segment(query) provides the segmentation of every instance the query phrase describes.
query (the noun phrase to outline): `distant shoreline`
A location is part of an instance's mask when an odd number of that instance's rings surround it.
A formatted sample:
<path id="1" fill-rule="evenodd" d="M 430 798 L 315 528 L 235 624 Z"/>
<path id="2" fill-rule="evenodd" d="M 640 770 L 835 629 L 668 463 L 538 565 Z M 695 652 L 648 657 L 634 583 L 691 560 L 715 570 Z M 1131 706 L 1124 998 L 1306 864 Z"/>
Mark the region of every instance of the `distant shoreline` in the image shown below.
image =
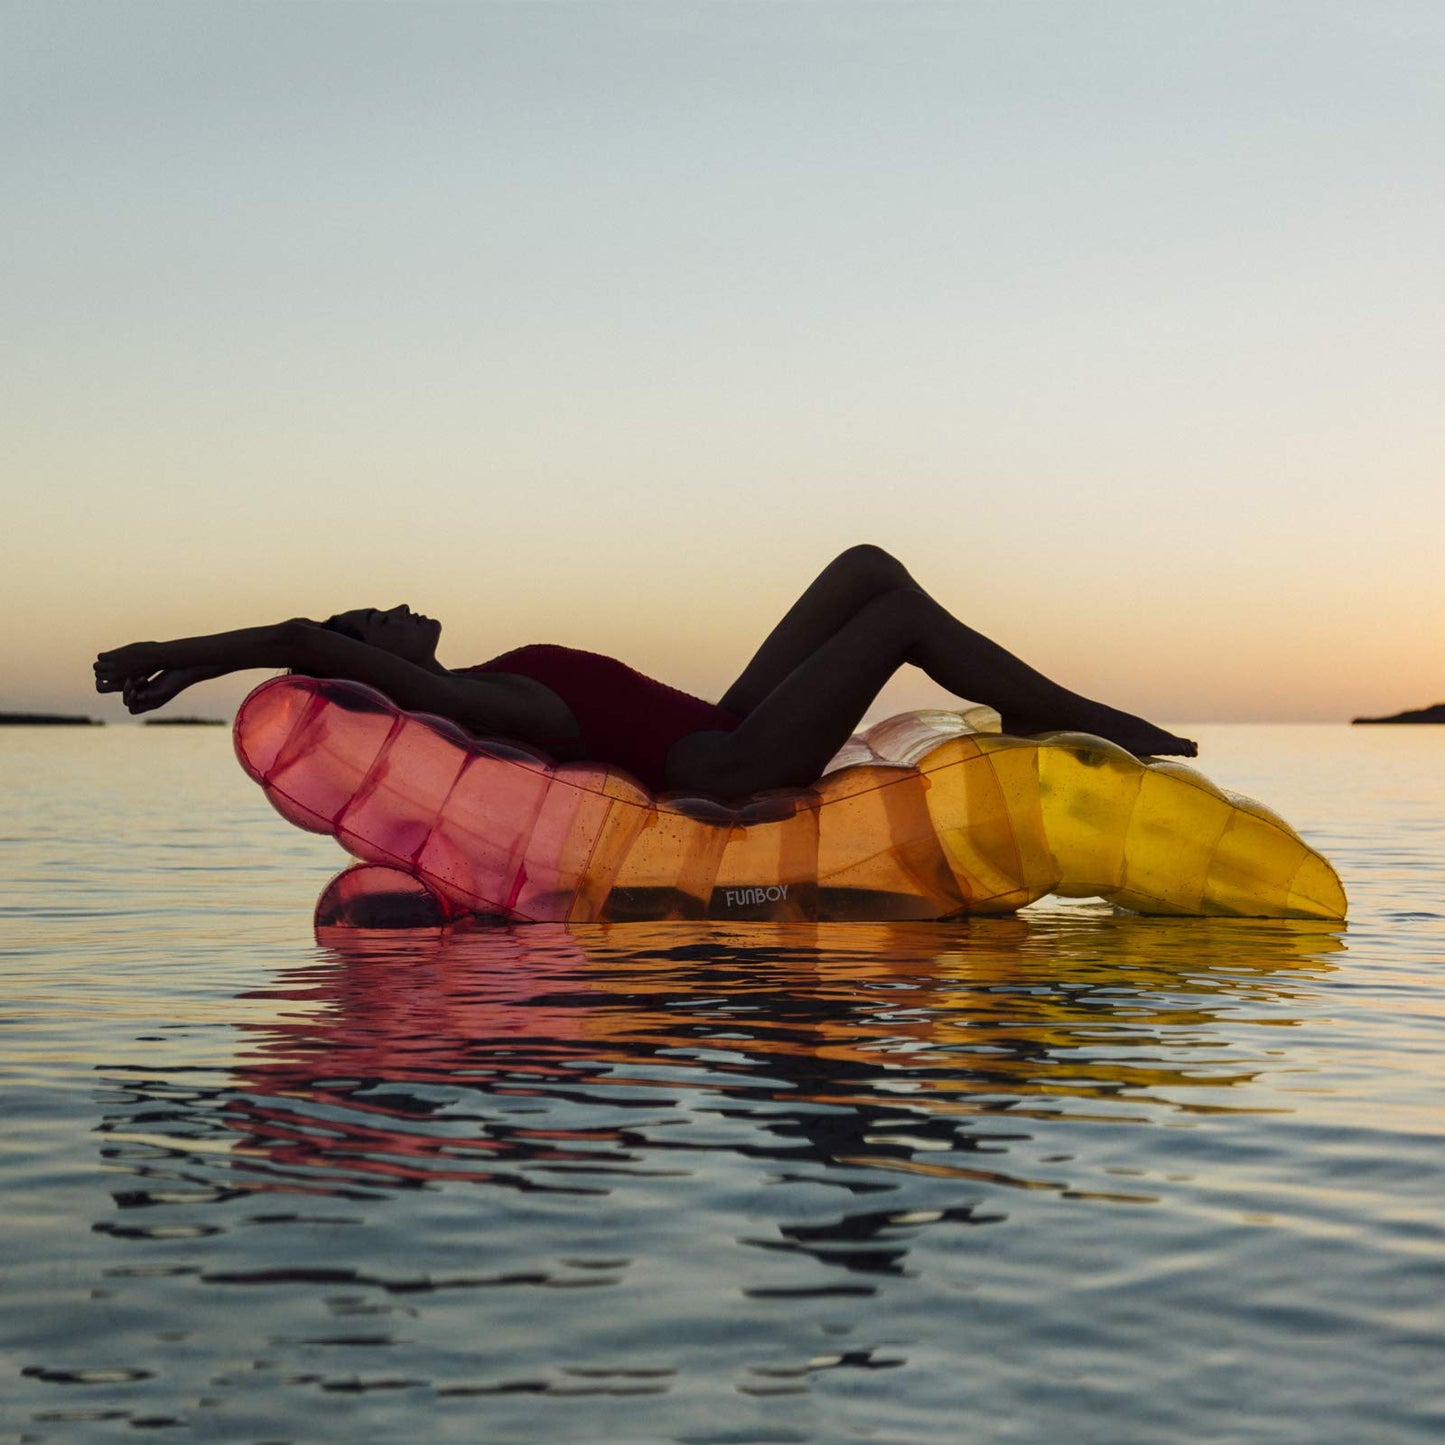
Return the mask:
<path id="1" fill-rule="evenodd" d="M 11 712 L 0 712 L 0 726 L 76 726 L 97 727 L 105 725 L 104 720 L 81 715 Z"/>
<path id="2" fill-rule="evenodd" d="M 1438 703 L 1425 708 L 1405 711 L 1392 715 L 1381 717 L 1357 717 L 1352 720 L 1352 725 L 1425 724 L 1445 724 L 1445 703 Z"/>
<path id="3" fill-rule="evenodd" d="M 87 727 L 102 727 L 106 725 L 105 720 L 83 715 L 60 714 L 35 712 L 0 712 L 0 726 Z M 194 716 L 182 716 L 167 718 L 145 719 L 140 725 L 150 727 L 224 727 L 228 725 L 225 719 Z"/>
<path id="4" fill-rule="evenodd" d="M 84 715 L 18 712 L 0 712 L 0 726 L 89 727 L 104 727 L 107 721 Z M 1445 724 L 1445 703 L 1437 703 L 1426 707 L 1378 717 L 1356 717 L 1350 720 L 1350 725 L 1384 725 Z M 141 725 L 147 727 L 223 727 L 228 725 L 225 719 L 194 716 L 143 719 Z"/>

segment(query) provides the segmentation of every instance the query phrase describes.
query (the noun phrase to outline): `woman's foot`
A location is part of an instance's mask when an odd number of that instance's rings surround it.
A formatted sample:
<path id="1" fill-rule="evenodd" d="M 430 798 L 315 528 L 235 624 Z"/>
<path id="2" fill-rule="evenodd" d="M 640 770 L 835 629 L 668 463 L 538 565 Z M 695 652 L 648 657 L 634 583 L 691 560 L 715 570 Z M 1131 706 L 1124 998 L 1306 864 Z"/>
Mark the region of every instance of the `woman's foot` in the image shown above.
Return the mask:
<path id="1" fill-rule="evenodd" d="M 1138 757 L 1161 756 L 1195 757 L 1199 749 L 1194 741 L 1173 734 L 1137 716 L 1082 698 L 1073 699 L 1058 711 L 1047 716 L 1006 712 L 1001 715 L 1002 732 L 1015 736 L 1027 736 L 1050 731 L 1078 731 L 1105 738 Z"/>

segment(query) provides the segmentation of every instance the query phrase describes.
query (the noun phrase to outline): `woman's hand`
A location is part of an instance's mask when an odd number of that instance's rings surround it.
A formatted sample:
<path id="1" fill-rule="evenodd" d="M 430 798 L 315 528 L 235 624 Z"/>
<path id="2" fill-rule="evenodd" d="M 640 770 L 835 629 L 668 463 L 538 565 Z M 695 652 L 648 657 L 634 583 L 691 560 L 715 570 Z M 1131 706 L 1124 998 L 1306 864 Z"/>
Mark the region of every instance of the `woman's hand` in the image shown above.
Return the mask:
<path id="1" fill-rule="evenodd" d="M 209 674 L 201 669 L 168 668 L 147 679 L 128 679 L 122 689 L 123 700 L 129 712 L 134 715 L 154 710 L 163 706 L 192 684 L 206 679 Z"/>
<path id="2" fill-rule="evenodd" d="M 163 645 L 155 642 L 136 642 L 98 655 L 94 665 L 96 691 L 104 693 L 123 690 L 128 684 L 138 684 L 158 673 L 166 666 Z"/>
<path id="3" fill-rule="evenodd" d="M 124 704 L 132 714 L 151 711 L 163 706 L 188 687 L 226 675 L 232 669 L 224 664 L 173 665 L 166 662 L 174 650 L 174 644 L 136 643 L 99 655 L 94 665 L 97 692 L 121 691 Z"/>
<path id="4" fill-rule="evenodd" d="M 94 664 L 96 691 L 103 693 L 120 692 L 131 714 L 151 711 L 164 705 L 189 686 L 247 668 L 295 667 L 300 636 L 321 630 L 300 620 L 199 637 L 133 643 L 99 654 Z"/>

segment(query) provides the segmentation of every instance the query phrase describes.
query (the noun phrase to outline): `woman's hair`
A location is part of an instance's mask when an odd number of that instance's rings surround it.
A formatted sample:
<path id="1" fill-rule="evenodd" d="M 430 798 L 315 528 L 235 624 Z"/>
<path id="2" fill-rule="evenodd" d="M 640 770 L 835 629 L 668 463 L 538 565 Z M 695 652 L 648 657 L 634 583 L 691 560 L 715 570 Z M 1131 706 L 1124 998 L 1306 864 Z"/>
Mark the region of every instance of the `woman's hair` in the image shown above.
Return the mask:
<path id="1" fill-rule="evenodd" d="M 318 624 L 323 628 L 358 641 L 364 641 L 360 629 L 354 624 L 346 620 L 343 614 L 337 613 Z"/>
<path id="2" fill-rule="evenodd" d="M 360 642 L 364 641 L 359 629 L 345 619 L 342 614 L 333 614 L 332 616 L 314 625 Z M 287 670 L 289 675 L 313 676 L 303 669 L 293 667 Z"/>
<path id="3" fill-rule="evenodd" d="M 367 697 L 359 697 L 342 687 L 328 690 L 327 698 L 331 704 L 349 712 L 375 712 L 375 705 Z M 342 614 L 335 614 L 316 625 L 324 629 L 360 642 L 364 641 L 359 628 L 345 619 Z M 293 668 L 289 670 L 290 675 L 315 676 L 300 669 Z"/>

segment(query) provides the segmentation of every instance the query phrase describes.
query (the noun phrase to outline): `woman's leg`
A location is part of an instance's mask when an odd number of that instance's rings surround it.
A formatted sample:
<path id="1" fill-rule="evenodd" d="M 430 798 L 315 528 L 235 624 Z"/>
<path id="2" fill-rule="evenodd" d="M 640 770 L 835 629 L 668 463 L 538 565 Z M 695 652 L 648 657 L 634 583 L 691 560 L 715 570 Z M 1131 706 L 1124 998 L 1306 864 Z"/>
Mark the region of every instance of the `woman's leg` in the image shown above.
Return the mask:
<path id="1" fill-rule="evenodd" d="M 855 728 L 880 689 L 903 662 L 912 662 L 952 693 L 994 706 L 1002 715 L 1005 730 L 1017 733 L 1071 728 L 1105 737 L 1138 754 L 1195 753 L 1195 745 L 1139 718 L 1069 692 L 992 641 L 958 621 L 921 589 L 904 587 L 877 595 L 803 660 L 755 707 L 733 733 L 703 732 L 678 741 L 668 758 L 668 786 L 733 798 L 770 787 L 800 787 L 811 783 Z"/>
<path id="2" fill-rule="evenodd" d="M 868 603 L 887 592 L 906 587 L 919 587 L 904 565 L 881 548 L 864 543 L 847 549 L 829 563 L 770 633 L 747 666 L 720 701 L 720 705 L 745 717 L 801 664 L 833 636 Z"/>

